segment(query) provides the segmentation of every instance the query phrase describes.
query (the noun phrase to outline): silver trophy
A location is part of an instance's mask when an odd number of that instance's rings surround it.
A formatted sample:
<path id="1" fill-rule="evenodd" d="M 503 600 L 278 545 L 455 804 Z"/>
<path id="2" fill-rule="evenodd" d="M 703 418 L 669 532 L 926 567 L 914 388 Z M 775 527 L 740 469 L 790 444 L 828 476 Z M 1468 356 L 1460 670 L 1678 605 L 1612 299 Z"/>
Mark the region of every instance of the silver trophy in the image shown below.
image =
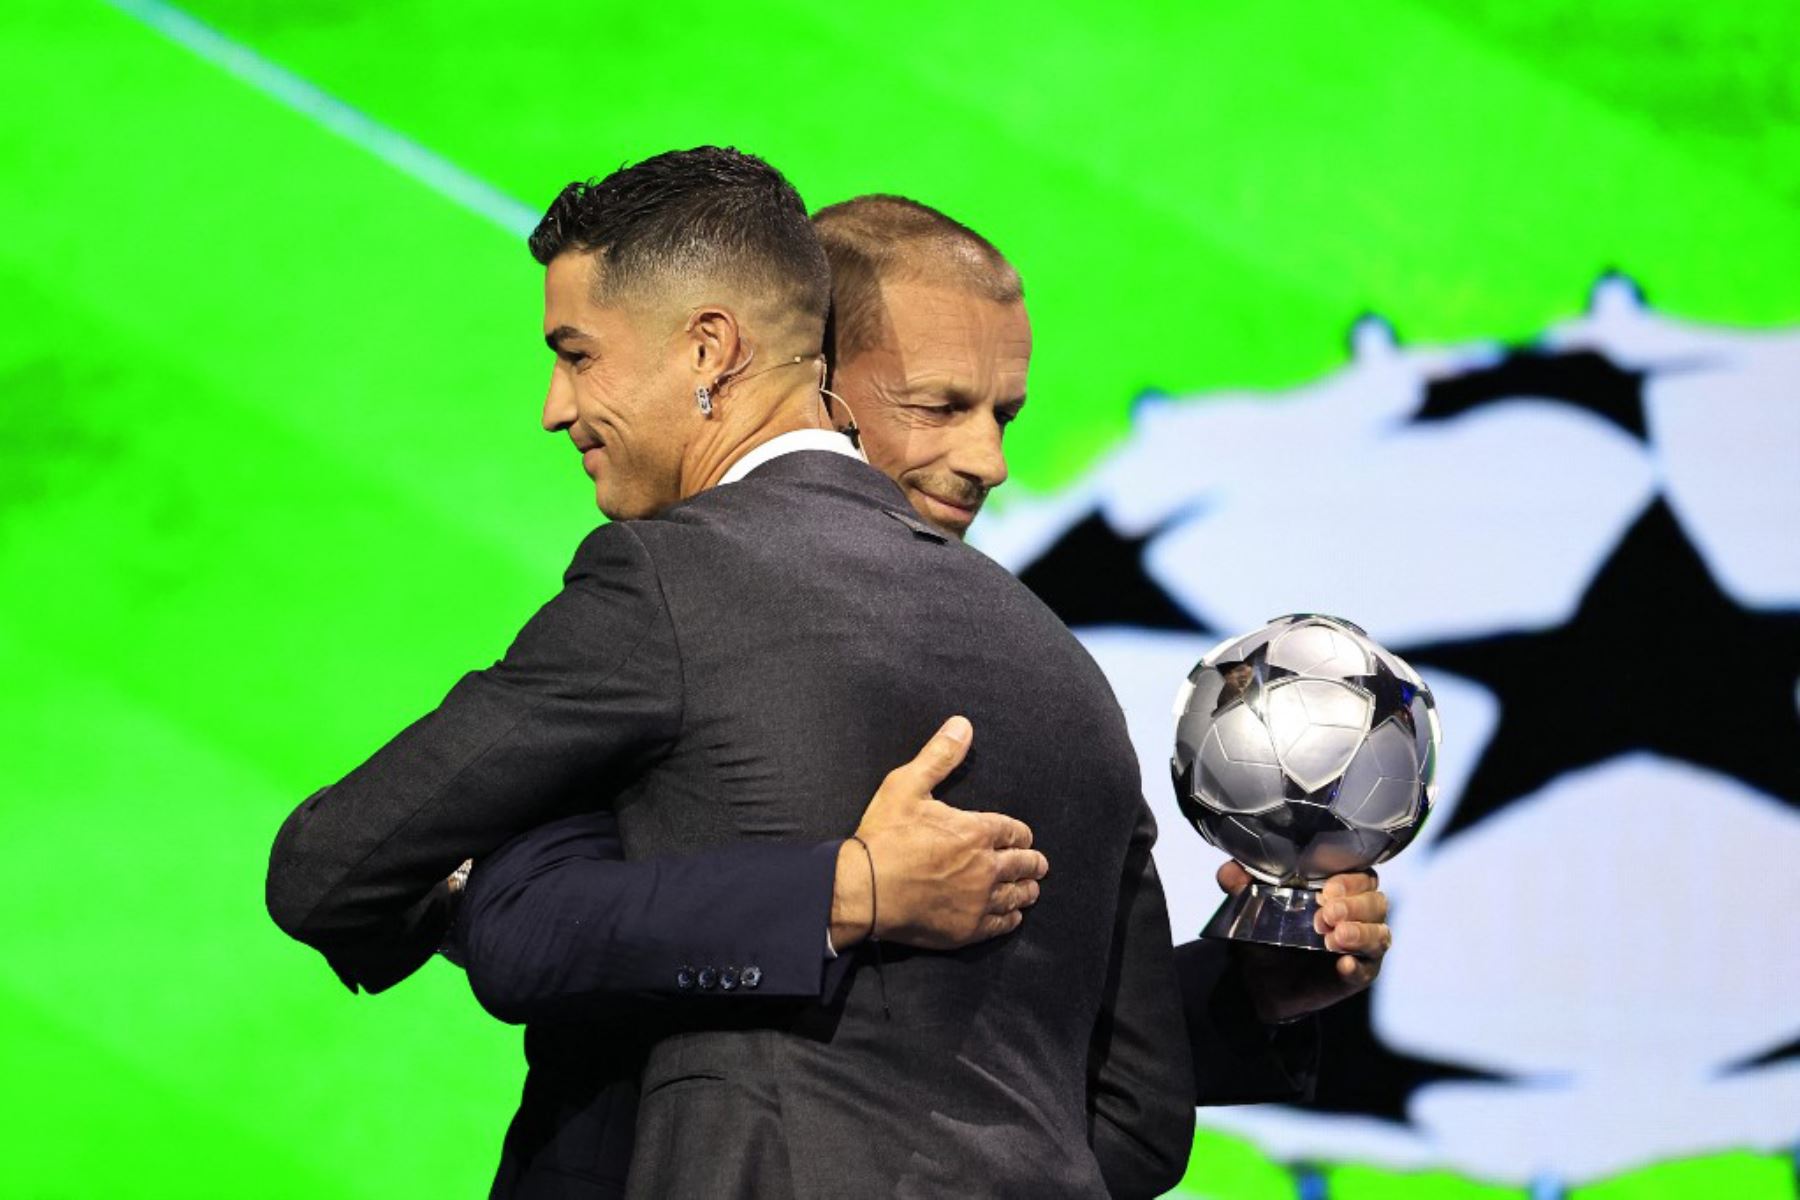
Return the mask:
<path id="1" fill-rule="evenodd" d="M 1433 804 L 1440 728 L 1431 692 L 1413 669 L 1347 620 L 1300 613 L 1276 619 L 1253 633 L 1223 642 L 1196 665 L 1176 700 L 1176 750 L 1171 764 L 1179 805 L 1203 837 L 1241 863 L 1254 879 L 1248 889 L 1227 899 L 1203 931 L 1204 935 L 1305 949 L 1326 949 L 1313 924 L 1321 881 L 1335 874 L 1367 868 L 1393 857 L 1413 839 Z"/>

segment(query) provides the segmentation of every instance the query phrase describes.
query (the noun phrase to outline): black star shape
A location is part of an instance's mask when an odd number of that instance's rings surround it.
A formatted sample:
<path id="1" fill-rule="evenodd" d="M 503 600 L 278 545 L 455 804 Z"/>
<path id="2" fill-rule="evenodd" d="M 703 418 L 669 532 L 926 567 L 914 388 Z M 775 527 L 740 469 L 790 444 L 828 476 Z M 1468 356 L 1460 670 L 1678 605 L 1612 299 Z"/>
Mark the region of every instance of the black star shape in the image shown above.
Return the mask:
<path id="1" fill-rule="evenodd" d="M 1568 622 L 1554 629 L 1408 647 L 1400 651 L 1421 670 L 1434 666 L 1485 684 L 1500 698 L 1498 727 L 1441 837 L 1464 832 L 1508 803 L 1536 791 L 1565 772 L 1636 749 L 1648 749 L 1726 774 L 1791 804 L 1800 805 L 1800 718 L 1793 689 L 1800 672 L 1800 610 L 1748 610 L 1723 593 L 1666 503 L 1658 498 L 1623 537 Z"/>
<path id="2" fill-rule="evenodd" d="M 1800 1060 L 1800 1036 L 1792 1040 L 1747 1060 L 1731 1066 L 1722 1074 L 1733 1075 L 1748 1073 L 1779 1064 Z"/>
<path id="3" fill-rule="evenodd" d="M 1172 600 L 1146 572 L 1143 563 L 1144 547 L 1161 529 L 1137 538 L 1121 537 L 1097 510 L 1066 530 L 1050 548 L 1019 572 L 1019 577 L 1067 626 L 1122 625 L 1190 632 L 1211 632 Z"/>
<path id="4" fill-rule="evenodd" d="M 1410 1126 L 1406 1108 L 1410 1096 L 1422 1086 L 1441 1081 L 1502 1081 L 1506 1076 L 1405 1055 L 1387 1046 L 1373 1035 L 1370 992 L 1365 991 L 1333 1005 L 1320 1014 L 1320 1054 L 1314 1095 L 1301 1107 L 1319 1111 L 1370 1116 Z"/>
<path id="5" fill-rule="evenodd" d="M 1420 423 L 1451 420 L 1477 408 L 1510 399 L 1549 399 L 1586 410 L 1612 423 L 1643 442 L 1649 442 L 1642 397 L 1644 374 L 1619 367 L 1603 356 L 1590 351 L 1555 353 L 1527 349 L 1513 352 L 1495 365 L 1429 383 L 1421 409 L 1411 419 Z"/>

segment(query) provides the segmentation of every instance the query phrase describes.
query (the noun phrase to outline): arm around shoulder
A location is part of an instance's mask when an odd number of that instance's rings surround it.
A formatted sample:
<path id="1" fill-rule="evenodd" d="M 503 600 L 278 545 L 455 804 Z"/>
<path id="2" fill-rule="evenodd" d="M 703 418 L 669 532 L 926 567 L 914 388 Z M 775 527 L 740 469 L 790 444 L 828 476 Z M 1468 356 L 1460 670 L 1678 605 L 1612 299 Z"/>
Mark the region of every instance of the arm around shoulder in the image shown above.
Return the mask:
<path id="1" fill-rule="evenodd" d="M 597 529 L 579 549 L 558 594 L 532 617 L 498 664 L 465 676 L 434 711 L 415 722 L 344 779 L 310 798 L 284 822 L 273 847 L 267 881 L 268 910 L 281 929 L 322 951 L 348 985 L 375 989 L 398 980 L 417 965 L 417 945 L 443 930 L 446 914 L 428 908 L 433 890 L 466 858 L 485 856 L 512 836 L 592 802 L 596 790 L 661 749 L 678 732 L 681 708 L 679 658 L 651 559 L 629 524 Z"/>

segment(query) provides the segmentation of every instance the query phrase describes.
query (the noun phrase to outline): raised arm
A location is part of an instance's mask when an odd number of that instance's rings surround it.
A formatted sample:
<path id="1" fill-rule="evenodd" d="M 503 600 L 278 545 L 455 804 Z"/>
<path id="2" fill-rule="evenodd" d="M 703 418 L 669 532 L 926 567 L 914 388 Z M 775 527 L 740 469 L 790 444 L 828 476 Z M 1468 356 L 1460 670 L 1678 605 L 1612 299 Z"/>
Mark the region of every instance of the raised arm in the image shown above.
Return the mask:
<path id="1" fill-rule="evenodd" d="M 624 779 L 674 737 L 680 716 L 678 656 L 650 558 L 628 525 L 612 523 L 593 532 L 578 550 L 560 592 L 531 619 L 499 664 L 463 677 L 436 710 L 414 723 L 343 780 L 308 799 L 283 825 L 273 846 L 267 883 L 267 906 L 280 928 L 321 951 L 348 986 L 380 991 L 424 963 L 446 931 L 450 914 L 441 883 L 465 858 L 485 856 L 515 835 L 553 818 L 606 802 L 609 782 Z"/>
<path id="2" fill-rule="evenodd" d="M 1102 1007 L 1089 1048 L 1089 1139 L 1112 1197 L 1158 1196 L 1174 1187 L 1185 1172 L 1193 1141 L 1193 1074 L 1179 999 L 1166 904 L 1151 854 L 1157 830 L 1148 806 L 1141 802 L 1121 880 L 1111 959 Z"/>

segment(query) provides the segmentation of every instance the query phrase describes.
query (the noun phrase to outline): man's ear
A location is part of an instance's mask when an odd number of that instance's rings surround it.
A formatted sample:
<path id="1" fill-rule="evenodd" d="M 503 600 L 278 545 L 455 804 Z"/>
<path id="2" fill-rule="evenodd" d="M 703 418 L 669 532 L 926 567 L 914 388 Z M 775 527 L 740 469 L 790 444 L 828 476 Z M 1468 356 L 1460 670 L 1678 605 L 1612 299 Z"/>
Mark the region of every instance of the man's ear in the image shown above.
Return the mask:
<path id="1" fill-rule="evenodd" d="M 743 358 L 746 351 L 738 318 L 732 310 L 718 305 L 709 305 L 696 310 L 688 321 L 685 354 L 688 367 L 696 377 L 696 384 L 713 388 L 745 365 Z"/>

